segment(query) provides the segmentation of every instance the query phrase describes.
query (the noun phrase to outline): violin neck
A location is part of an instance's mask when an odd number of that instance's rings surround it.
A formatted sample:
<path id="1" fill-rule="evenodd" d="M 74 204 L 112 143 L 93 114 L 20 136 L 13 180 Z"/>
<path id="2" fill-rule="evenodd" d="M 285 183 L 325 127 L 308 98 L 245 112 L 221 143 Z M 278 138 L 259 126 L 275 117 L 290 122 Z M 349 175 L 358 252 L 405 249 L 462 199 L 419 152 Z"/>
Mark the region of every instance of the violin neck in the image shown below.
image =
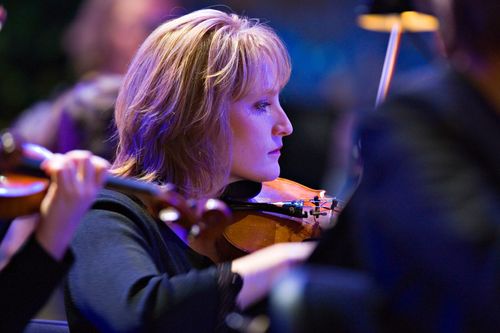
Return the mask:
<path id="1" fill-rule="evenodd" d="M 130 192 L 155 196 L 160 192 L 160 187 L 154 184 L 149 183 L 130 178 L 119 177 L 111 175 L 107 175 L 105 182 L 105 187 L 112 189 L 125 192 Z M 23 157 L 21 163 L 13 170 L 17 173 L 33 176 L 35 177 L 48 178 L 41 168 L 42 160 L 34 159 L 27 157 Z"/>
<path id="2" fill-rule="evenodd" d="M 21 162 L 16 165 L 11 171 L 18 174 L 42 178 L 48 178 L 47 174 L 41 169 L 41 165 L 43 161 L 27 157 L 22 157 Z"/>

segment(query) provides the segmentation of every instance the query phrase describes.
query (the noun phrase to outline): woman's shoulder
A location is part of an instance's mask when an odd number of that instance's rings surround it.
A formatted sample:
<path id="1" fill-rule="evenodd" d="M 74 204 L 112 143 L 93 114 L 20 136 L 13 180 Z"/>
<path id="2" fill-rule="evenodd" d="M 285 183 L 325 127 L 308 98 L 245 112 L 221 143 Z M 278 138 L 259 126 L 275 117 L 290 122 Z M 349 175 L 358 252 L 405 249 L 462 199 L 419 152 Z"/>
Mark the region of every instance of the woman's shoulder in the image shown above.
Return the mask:
<path id="1" fill-rule="evenodd" d="M 115 203 L 126 207 L 135 208 L 144 208 L 144 206 L 138 198 L 133 195 L 122 192 L 115 190 L 105 188 L 100 191 L 93 206 L 93 208 L 101 206 L 107 204 Z"/>
<path id="2" fill-rule="evenodd" d="M 119 191 L 108 189 L 103 189 L 97 197 L 90 210 L 86 215 L 84 225 L 96 220 L 100 220 L 98 224 L 103 224 L 102 219 L 120 221 L 126 224 L 132 224 L 137 225 L 150 226 L 155 223 L 153 218 L 139 198 Z"/>

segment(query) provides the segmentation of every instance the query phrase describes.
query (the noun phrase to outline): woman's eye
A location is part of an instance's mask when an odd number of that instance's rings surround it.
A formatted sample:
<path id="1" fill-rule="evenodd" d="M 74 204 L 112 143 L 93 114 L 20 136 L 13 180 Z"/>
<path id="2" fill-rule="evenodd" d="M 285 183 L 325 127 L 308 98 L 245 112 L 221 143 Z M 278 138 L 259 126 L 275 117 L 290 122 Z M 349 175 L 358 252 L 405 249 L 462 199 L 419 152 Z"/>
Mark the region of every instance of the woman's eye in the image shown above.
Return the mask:
<path id="1" fill-rule="evenodd" d="M 267 111 L 267 106 L 268 108 L 271 104 L 268 102 L 262 101 L 264 102 L 260 102 L 256 103 L 255 108 L 260 111 Z"/>

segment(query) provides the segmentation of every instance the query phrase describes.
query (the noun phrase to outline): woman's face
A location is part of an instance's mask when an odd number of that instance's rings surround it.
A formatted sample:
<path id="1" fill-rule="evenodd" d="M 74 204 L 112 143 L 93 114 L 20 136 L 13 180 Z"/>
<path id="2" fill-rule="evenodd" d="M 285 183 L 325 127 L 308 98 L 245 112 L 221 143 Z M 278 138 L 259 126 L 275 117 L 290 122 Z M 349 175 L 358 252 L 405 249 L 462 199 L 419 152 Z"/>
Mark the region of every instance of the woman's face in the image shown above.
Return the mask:
<path id="1" fill-rule="evenodd" d="M 279 90 L 266 88 L 276 79 L 274 71 L 262 71 L 261 76 L 251 88 L 248 93 L 239 100 L 230 104 L 229 113 L 233 147 L 231 168 L 229 181 L 232 182 L 243 179 L 260 182 L 272 180 L 278 177 L 280 172 L 279 159 L 281 149 L 283 145 L 283 137 L 292 134 L 293 128 L 279 101 Z"/>

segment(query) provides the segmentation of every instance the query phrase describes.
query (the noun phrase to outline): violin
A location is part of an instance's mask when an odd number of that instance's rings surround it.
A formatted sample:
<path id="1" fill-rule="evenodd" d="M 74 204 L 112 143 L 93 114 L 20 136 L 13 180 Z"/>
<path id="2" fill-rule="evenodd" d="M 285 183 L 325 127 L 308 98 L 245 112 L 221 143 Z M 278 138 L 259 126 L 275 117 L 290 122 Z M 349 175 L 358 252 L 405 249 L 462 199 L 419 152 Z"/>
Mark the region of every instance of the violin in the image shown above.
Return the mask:
<path id="1" fill-rule="evenodd" d="M 276 243 L 285 242 L 297 242 L 315 239 L 319 236 L 323 230 L 333 226 L 344 204 L 334 197 L 327 196 L 325 190 L 315 190 L 291 180 L 278 177 L 276 180 L 262 183 L 247 182 L 243 185 L 247 187 L 246 192 L 258 193 L 249 200 L 232 196 L 222 198 L 232 210 L 233 220 L 224 230 L 215 241 L 217 261 L 226 261 L 234 259 Z"/>
<path id="2" fill-rule="evenodd" d="M 170 185 L 161 186 L 129 178 L 107 175 L 105 182 L 106 187 L 135 195 L 144 202 L 152 214 L 165 223 L 178 225 L 184 229 L 190 238 L 207 238 L 206 234 L 213 238 L 216 232 L 222 232 L 224 226 L 228 224 L 231 219 L 230 212 L 225 204 L 221 200 L 211 199 L 194 201 L 185 199 Z M 18 138 L 11 132 L 0 133 L 0 219 L 9 219 L 38 212 L 42 201 L 51 182 L 39 167 L 44 159 L 39 156 L 50 157 L 51 153 L 43 147 L 29 144 L 22 144 Z"/>
<path id="3" fill-rule="evenodd" d="M 133 179 L 108 175 L 106 181 L 106 187 L 132 194 L 144 202 L 151 214 L 171 226 L 179 226 L 187 233 L 189 245 L 196 251 L 211 258 L 215 262 L 229 261 L 273 244 L 283 242 L 298 242 L 317 238 L 323 229 L 332 227 L 344 204 L 334 197 L 327 196 L 324 190 L 315 190 L 293 181 L 282 178 L 262 183 L 243 181 L 245 189 L 242 195 L 223 195 L 222 200 L 211 199 L 194 201 L 185 199 L 175 191 L 172 185 L 162 186 Z M 44 197 L 50 182 L 40 168 L 43 159 L 29 157 L 34 155 L 50 155 L 51 153 L 39 146 L 27 144 L 20 145 L 11 132 L 6 132 L 0 135 L 0 219 L 8 219 L 37 212 Z M 32 150 L 39 150 L 36 154 Z"/>

